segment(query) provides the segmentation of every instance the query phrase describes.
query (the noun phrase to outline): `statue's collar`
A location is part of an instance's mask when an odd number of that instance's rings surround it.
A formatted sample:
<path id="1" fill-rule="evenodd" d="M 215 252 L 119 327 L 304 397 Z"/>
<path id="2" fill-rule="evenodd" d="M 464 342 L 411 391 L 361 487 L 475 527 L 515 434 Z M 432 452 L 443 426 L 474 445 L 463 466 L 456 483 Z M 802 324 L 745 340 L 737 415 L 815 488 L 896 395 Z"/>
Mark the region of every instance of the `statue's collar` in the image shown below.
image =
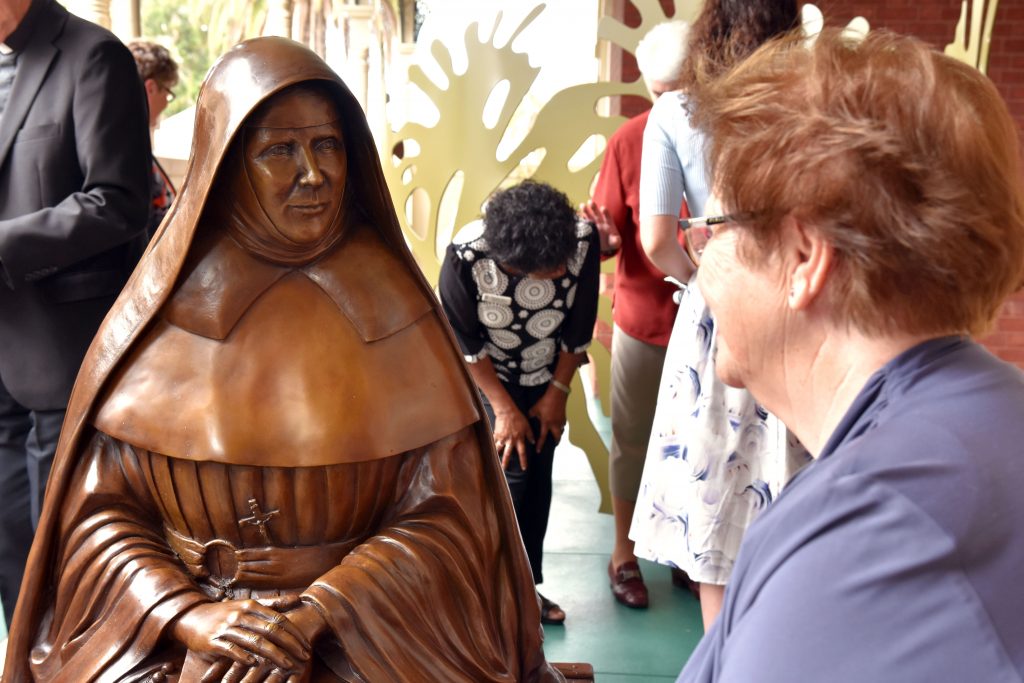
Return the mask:
<path id="1" fill-rule="evenodd" d="M 364 341 L 371 342 L 389 336 L 413 323 L 431 309 L 431 304 L 416 286 L 414 277 L 400 259 L 395 256 L 373 229 L 367 226 L 353 226 L 334 249 L 313 263 L 299 267 L 277 265 L 251 255 L 222 230 L 200 231 L 175 290 L 163 311 L 163 318 L 177 327 L 207 338 L 224 340 L 258 298 L 289 273 L 300 272 L 320 287 L 357 329 Z"/>

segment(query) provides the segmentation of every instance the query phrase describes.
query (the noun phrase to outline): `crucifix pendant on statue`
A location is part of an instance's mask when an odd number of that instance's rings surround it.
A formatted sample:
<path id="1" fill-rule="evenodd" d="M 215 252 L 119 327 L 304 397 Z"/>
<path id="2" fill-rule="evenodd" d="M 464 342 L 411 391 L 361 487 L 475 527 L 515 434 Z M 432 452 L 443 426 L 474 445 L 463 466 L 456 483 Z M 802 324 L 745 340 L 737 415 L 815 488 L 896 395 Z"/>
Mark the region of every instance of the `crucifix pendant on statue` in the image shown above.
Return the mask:
<path id="1" fill-rule="evenodd" d="M 250 525 L 255 526 L 263 539 L 268 545 L 273 543 L 267 528 L 267 524 L 271 518 L 279 514 L 279 510 L 275 509 L 265 513 L 262 512 L 256 498 L 250 498 L 247 503 L 253 515 L 239 520 L 238 524 L 242 527 Z"/>

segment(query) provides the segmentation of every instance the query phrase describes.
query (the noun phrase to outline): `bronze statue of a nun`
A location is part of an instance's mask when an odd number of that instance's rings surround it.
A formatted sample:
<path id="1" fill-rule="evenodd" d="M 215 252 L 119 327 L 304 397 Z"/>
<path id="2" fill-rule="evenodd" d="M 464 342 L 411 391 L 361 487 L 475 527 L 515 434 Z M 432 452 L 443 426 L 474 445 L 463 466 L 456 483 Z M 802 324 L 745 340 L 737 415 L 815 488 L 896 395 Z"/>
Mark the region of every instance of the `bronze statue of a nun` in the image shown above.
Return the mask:
<path id="1" fill-rule="evenodd" d="M 563 678 L 545 661 L 536 596 L 506 489 L 476 395 L 436 301 L 405 246 L 363 113 L 345 85 L 314 53 L 286 39 L 260 38 L 237 45 L 213 67 L 200 93 L 192 158 L 180 195 L 90 348 L 73 394 L 12 628 L 3 682 L 115 681 L 420 682 L 557 681 Z"/>

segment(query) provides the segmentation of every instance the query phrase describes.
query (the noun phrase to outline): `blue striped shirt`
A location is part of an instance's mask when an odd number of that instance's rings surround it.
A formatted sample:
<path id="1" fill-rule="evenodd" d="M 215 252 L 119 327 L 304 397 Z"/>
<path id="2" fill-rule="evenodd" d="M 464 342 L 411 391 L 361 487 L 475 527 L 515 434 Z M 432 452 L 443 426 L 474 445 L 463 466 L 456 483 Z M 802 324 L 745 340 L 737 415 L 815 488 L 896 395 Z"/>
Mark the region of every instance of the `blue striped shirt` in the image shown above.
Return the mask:
<path id="1" fill-rule="evenodd" d="M 692 216 L 702 215 L 708 198 L 710 182 L 706 168 L 705 139 L 702 133 L 691 126 L 688 112 L 685 108 L 686 98 L 681 91 L 663 94 L 654 104 L 644 132 L 640 184 L 640 217 L 656 215 L 677 215 L 684 196 Z"/>

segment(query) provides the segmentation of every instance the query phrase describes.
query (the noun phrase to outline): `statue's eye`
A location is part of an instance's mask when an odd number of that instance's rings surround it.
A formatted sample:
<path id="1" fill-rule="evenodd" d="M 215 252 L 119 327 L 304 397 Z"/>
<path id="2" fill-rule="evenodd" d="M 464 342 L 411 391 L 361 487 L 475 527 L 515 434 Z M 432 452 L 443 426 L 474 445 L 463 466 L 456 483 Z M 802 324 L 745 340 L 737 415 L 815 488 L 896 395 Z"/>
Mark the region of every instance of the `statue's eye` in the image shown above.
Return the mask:
<path id="1" fill-rule="evenodd" d="M 292 146 L 285 143 L 278 143 L 271 146 L 264 150 L 260 156 L 265 157 L 282 157 L 291 155 L 292 151 Z"/>
<path id="2" fill-rule="evenodd" d="M 342 148 L 341 141 L 334 137 L 329 137 L 316 141 L 316 147 L 317 151 L 324 152 L 331 152 L 339 150 Z"/>

